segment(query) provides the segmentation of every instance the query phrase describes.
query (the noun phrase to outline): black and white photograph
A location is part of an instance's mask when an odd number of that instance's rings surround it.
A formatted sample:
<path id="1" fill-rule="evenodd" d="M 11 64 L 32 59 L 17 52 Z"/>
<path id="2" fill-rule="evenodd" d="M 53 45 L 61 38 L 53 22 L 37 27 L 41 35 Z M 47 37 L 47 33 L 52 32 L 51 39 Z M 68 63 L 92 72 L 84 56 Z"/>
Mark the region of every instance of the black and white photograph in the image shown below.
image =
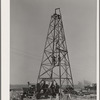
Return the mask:
<path id="1" fill-rule="evenodd" d="M 10 68 L 9 96 L 9 100 L 97 100 L 97 43 L 97 0 L 10 0 Z"/>

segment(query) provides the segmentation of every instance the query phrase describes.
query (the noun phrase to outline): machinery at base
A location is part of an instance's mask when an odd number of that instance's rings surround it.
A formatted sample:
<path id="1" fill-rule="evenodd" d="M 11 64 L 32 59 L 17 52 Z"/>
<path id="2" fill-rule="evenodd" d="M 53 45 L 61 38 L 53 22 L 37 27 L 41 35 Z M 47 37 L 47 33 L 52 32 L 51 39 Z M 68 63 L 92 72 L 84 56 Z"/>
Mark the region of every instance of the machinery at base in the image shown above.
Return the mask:
<path id="1" fill-rule="evenodd" d="M 55 80 L 49 80 L 51 79 L 47 80 L 42 80 L 39 84 L 38 82 L 36 86 L 37 88 L 36 93 L 36 97 L 37 99 L 42 98 L 49 98 L 47 97 L 51 96 L 55 98 L 57 93 L 58 95 L 59 93 L 59 86 L 56 82 Z"/>
<path id="2" fill-rule="evenodd" d="M 49 98 L 51 96 L 55 98 L 57 93 L 58 95 L 59 93 L 59 86 L 54 80 L 50 80 L 46 81 L 47 80 L 42 80 L 41 82 L 36 84 L 37 85 L 32 85 L 30 84 L 29 86 L 29 83 L 27 88 L 23 88 L 23 93 L 21 97 L 23 98 L 21 99 L 25 98 L 29 97 L 27 98 L 32 98 L 34 95 L 37 99 L 44 98 Z"/>
<path id="3" fill-rule="evenodd" d="M 35 93 L 36 89 L 36 85 L 33 85 L 28 82 L 28 87 L 24 87 L 23 90 L 23 94 L 21 96 L 22 100 L 24 98 L 28 98 L 26 97 L 31 98 Z"/>

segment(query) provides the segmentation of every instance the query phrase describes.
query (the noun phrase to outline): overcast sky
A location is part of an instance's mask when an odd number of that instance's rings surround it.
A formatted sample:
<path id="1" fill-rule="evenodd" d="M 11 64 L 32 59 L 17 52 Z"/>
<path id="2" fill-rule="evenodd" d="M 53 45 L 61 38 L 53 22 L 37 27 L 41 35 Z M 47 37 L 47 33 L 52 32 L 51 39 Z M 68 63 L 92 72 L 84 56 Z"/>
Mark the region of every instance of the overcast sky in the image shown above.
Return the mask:
<path id="1" fill-rule="evenodd" d="M 87 80 L 92 82 L 96 82 L 96 0 L 10 0 L 11 2 L 10 7 L 11 5 L 10 12 L 10 28 L 11 26 L 10 35 L 11 44 L 10 51 L 10 79 L 10 83 L 13 84 L 25 84 L 29 81 L 33 83 L 35 83 L 36 82 L 40 66 L 46 38 L 47 32 L 49 25 L 51 15 L 54 13 L 55 8 L 56 8 L 60 7 L 62 15 L 62 19 L 63 21 L 66 38 L 68 48 L 71 67 L 73 78 L 75 84 L 79 81 Z"/>

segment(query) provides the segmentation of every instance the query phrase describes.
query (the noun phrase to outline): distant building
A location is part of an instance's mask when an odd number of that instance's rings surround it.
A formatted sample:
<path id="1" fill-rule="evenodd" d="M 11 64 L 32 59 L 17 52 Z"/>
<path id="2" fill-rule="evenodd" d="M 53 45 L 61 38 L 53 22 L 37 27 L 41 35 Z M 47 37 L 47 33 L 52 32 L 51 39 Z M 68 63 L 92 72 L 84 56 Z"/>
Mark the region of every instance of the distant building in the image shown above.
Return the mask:
<path id="1" fill-rule="evenodd" d="M 91 94 L 96 94 L 96 86 L 97 88 L 96 83 L 94 83 L 91 85 L 84 86 L 84 89 L 88 91 L 86 92 L 89 92 Z"/>

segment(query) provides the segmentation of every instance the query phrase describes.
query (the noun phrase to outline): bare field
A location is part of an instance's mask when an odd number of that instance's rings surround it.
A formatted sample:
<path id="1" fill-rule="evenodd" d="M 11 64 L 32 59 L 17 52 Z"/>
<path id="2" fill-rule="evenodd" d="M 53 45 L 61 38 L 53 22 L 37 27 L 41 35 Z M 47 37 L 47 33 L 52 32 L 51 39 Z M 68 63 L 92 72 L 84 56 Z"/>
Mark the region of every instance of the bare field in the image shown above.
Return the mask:
<path id="1" fill-rule="evenodd" d="M 67 97 L 65 96 L 60 100 L 96 100 L 96 96 L 92 95 L 89 95 L 85 96 L 70 96 L 72 97 L 67 99 Z M 33 97 L 30 99 L 31 98 L 26 98 L 22 99 L 21 97 L 22 91 L 11 91 L 10 94 L 10 100 L 35 100 L 37 99 Z M 59 97 L 55 98 L 51 98 L 45 99 L 38 99 L 41 100 L 59 100 Z"/>

